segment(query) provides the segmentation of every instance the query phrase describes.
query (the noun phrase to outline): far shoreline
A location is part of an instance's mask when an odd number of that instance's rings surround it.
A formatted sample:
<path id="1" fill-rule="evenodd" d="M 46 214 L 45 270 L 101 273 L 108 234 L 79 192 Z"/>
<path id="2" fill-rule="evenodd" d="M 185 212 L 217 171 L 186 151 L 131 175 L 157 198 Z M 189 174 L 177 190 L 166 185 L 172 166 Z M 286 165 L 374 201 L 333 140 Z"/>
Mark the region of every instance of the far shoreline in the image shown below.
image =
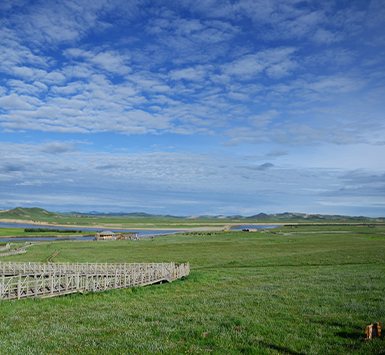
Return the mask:
<path id="1" fill-rule="evenodd" d="M 122 226 L 117 224 L 116 225 L 106 224 L 91 225 L 65 224 L 52 224 L 44 222 L 29 220 L 7 219 L 0 219 L 0 223 L 21 224 L 25 224 L 37 226 L 73 228 L 81 228 L 104 229 L 136 230 L 158 230 L 162 231 L 173 230 L 177 230 L 181 232 L 196 231 L 219 231 L 225 229 L 230 229 L 237 226 L 248 225 L 256 225 L 254 226 L 263 225 L 270 225 L 285 226 L 281 223 L 246 223 L 248 222 L 242 224 L 238 223 L 228 223 L 224 224 L 216 223 L 200 223 L 207 227 L 200 227 L 198 223 L 181 223 L 169 224 L 170 227 L 166 228 L 162 227 L 149 226 L 143 227 L 147 223 L 140 224 L 140 227 L 133 226 L 133 227 Z M 181 226 L 185 228 L 175 228 L 175 226 Z M 206 226 L 210 225 L 210 227 Z"/>

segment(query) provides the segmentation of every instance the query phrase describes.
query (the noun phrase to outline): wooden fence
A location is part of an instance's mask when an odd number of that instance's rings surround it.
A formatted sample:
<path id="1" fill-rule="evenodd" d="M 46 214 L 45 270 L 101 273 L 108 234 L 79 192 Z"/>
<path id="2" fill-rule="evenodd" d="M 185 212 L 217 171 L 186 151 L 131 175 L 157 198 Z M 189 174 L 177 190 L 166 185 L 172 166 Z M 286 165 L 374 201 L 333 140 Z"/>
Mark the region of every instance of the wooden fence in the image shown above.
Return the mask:
<path id="1" fill-rule="evenodd" d="M 0 256 L 1 257 L 11 256 L 15 255 L 24 254 L 28 251 L 25 249 L 19 249 L 17 250 L 11 250 L 5 253 L 1 253 Z"/>
<path id="2" fill-rule="evenodd" d="M 4 247 L 0 247 L 0 251 L 5 251 L 10 250 L 11 244 L 12 243 L 7 243 Z"/>
<path id="3" fill-rule="evenodd" d="M 81 293 L 91 291 L 97 292 L 102 290 L 115 289 L 136 286 L 143 286 L 165 281 L 169 282 L 188 275 L 190 271 L 189 264 L 161 263 L 140 264 L 136 263 L 125 264 L 91 263 L 50 263 L 46 264 L 42 263 L 24 263 L 0 262 L 0 300 L 7 300 L 20 299 L 32 297 L 52 297 L 77 292 Z"/>

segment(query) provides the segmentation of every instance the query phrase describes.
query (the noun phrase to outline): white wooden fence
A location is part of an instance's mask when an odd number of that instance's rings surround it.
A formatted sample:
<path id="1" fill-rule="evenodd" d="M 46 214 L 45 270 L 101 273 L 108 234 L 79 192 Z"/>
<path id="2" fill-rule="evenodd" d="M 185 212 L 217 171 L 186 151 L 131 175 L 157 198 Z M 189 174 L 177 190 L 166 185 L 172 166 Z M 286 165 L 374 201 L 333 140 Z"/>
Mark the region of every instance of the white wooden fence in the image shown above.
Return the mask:
<path id="1" fill-rule="evenodd" d="M 5 253 L 1 253 L 0 256 L 1 257 L 11 256 L 15 255 L 24 254 L 28 251 L 25 249 L 19 249 L 17 250 L 12 250 Z"/>
<path id="2" fill-rule="evenodd" d="M 50 263 L 46 264 L 42 263 L 26 263 L 0 262 L 0 300 L 4 300 L 21 299 L 31 297 L 52 297 L 77 292 L 99 291 L 111 289 L 116 289 L 135 286 L 141 286 L 148 285 L 165 281 L 169 282 L 188 275 L 190 271 L 189 264 L 161 263 L 140 264 L 136 263 L 127 264 L 91 263 Z"/>

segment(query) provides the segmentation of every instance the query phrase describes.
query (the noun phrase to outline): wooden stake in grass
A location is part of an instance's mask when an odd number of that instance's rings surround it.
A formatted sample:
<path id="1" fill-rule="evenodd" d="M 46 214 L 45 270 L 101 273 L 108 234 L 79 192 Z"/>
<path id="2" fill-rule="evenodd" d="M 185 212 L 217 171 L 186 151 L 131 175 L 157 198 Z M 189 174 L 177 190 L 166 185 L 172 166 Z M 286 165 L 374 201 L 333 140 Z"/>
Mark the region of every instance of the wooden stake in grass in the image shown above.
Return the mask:
<path id="1" fill-rule="evenodd" d="M 379 322 L 375 323 L 371 323 L 368 327 L 367 325 L 366 330 L 365 332 L 367 336 L 367 337 L 365 340 L 365 341 L 373 339 L 381 336 L 381 329 L 379 323 Z"/>
<path id="2" fill-rule="evenodd" d="M 238 331 L 239 330 L 245 329 L 248 327 L 244 326 L 238 326 L 234 327 L 234 330 Z"/>

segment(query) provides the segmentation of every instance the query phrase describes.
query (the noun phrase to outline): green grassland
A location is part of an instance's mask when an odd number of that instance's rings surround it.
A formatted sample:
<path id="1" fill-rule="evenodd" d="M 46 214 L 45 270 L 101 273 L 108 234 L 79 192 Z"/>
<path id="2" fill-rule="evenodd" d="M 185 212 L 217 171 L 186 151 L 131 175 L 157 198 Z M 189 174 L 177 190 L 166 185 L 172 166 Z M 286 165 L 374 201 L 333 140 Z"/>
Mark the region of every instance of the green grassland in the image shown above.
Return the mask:
<path id="1" fill-rule="evenodd" d="M 30 247 L 27 254 L 4 258 L 0 261 L 45 261 L 56 249 L 61 251 L 54 261 L 71 262 L 190 262 L 191 268 L 190 276 L 169 284 L 43 299 L 32 299 L 0 303 L 0 354 L 262 354 L 385 354 L 384 336 L 365 343 L 365 326 L 378 320 L 382 326 L 385 320 L 385 227 L 373 227 L 308 227 L 279 227 L 267 233 L 255 232 L 192 232 L 136 241 L 127 241 L 49 244 Z"/>

